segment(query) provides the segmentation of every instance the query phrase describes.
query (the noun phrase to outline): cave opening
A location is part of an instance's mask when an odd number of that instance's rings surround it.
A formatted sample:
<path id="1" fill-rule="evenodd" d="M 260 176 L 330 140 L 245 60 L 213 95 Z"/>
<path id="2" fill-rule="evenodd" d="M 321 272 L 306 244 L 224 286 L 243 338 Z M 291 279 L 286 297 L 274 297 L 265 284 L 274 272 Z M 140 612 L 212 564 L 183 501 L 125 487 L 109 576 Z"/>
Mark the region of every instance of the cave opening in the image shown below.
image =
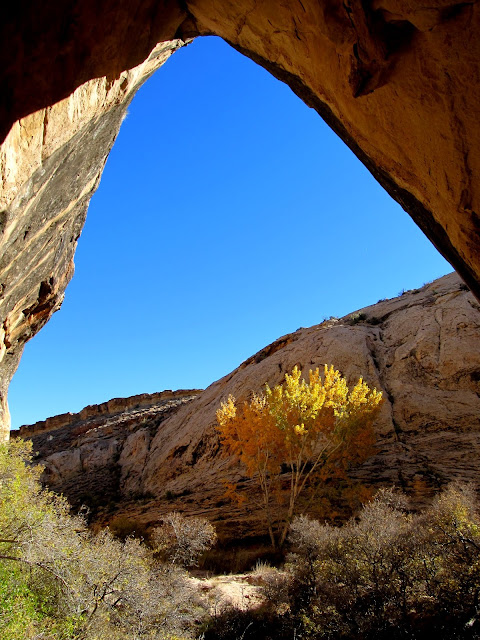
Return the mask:
<path id="1" fill-rule="evenodd" d="M 138 91 L 109 158 L 101 184 L 92 201 L 76 256 L 76 274 L 68 288 L 63 307 L 27 347 L 9 391 L 12 428 L 115 397 L 172 388 L 203 388 L 281 335 L 321 322 L 325 316 L 340 316 L 445 274 L 451 269 L 402 209 L 392 200 L 337 136 L 289 88 L 216 37 L 205 37 L 180 50 Z"/>

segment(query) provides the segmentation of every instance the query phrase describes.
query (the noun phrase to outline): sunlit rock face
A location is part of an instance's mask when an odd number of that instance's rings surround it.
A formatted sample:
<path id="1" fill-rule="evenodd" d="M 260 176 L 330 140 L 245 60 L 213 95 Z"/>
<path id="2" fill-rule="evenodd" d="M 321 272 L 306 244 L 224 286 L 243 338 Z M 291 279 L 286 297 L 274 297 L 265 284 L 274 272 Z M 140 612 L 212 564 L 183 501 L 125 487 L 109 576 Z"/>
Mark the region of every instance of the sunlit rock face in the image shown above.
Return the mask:
<path id="1" fill-rule="evenodd" d="M 0 432 L 8 434 L 9 424 L 7 393 L 9 382 L 18 365 L 24 345 L 43 326 L 62 303 L 65 289 L 74 272 L 73 260 L 78 240 L 85 221 L 89 201 L 99 182 L 105 163 L 129 104 L 138 87 L 184 42 L 173 41 L 157 45 L 146 61 L 137 67 L 123 72 L 115 80 L 104 77 L 84 83 L 70 96 L 52 106 L 43 108 L 15 123 L 6 138 L 0 152 L 0 177 L 2 189 L 0 195 L 0 316 L 2 320 L 0 327 Z"/>
<path id="2" fill-rule="evenodd" d="M 89 405 L 77 413 L 65 413 L 31 425 L 22 426 L 19 430 L 12 432 L 13 436 L 33 440 L 35 455 L 40 459 L 49 459 L 45 466 L 44 480 L 47 484 L 68 496 L 74 506 L 86 505 L 92 507 L 92 498 L 96 504 L 107 504 L 124 497 L 139 494 L 139 483 L 143 470 L 144 457 L 148 451 L 150 440 L 167 418 L 185 403 L 189 402 L 199 395 L 200 390 L 177 390 L 112 399 L 99 405 Z"/>
<path id="3" fill-rule="evenodd" d="M 150 408 L 139 408 L 133 399 L 123 411 L 110 416 L 107 402 L 104 414 L 93 408 L 68 420 L 68 414 L 23 430 L 23 436 L 33 438 L 34 448 L 45 467 L 45 482 L 66 495 L 78 506 L 85 498 L 94 502 L 96 520 L 106 523 L 120 513 L 143 524 L 155 523 L 167 511 L 178 509 L 188 514 L 205 515 L 215 522 L 224 537 L 239 537 L 264 533 L 264 525 L 255 484 L 234 459 L 223 456 L 215 426 L 215 411 L 230 393 L 240 400 L 262 390 L 265 381 L 271 386 L 280 383 L 296 364 L 306 371 L 332 363 L 353 383 L 362 374 L 369 385 L 382 390 L 385 400 L 377 425 L 377 453 L 355 471 L 355 478 L 372 488 L 395 485 L 407 490 L 418 507 L 424 505 L 434 494 L 452 480 L 475 483 L 479 488 L 480 444 L 480 305 L 455 273 L 394 299 L 382 301 L 359 312 L 284 336 L 255 355 L 201 393 L 180 391 L 178 397 L 160 396 Z M 243 506 L 225 500 L 225 484 L 237 482 L 248 499 Z"/>
<path id="4" fill-rule="evenodd" d="M 198 35 L 217 34 L 285 82 L 337 132 L 394 198 L 398 200 L 469 285 L 476 296 L 480 297 L 479 145 L 480 99 L 480 10 L 478 2 L 387 0 L 263 0 L 186 0 L 108 0 L 77 3 L 31 1 L 28 15 L 21 3 L 10 5 L 0 24 L 1 73 L 0 138 L 4 142 L 0 154 L 0 294 L 1 298 L 0 399 L 4 429 L 8 429 L 7 387 L 25 343 L 61 304 L 64 289 L 73 272 L 72 258 L 88 204 L 126 108 L 138 86 L 181 44 Z"/>

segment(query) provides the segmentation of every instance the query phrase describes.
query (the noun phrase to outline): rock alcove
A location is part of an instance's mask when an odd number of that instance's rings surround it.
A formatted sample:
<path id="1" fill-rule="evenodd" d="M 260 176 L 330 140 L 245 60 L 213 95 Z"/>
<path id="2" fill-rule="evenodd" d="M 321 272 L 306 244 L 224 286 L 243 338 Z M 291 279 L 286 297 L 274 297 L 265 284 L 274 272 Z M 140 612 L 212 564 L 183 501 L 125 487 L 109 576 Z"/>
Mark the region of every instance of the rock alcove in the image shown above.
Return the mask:
<path id="1" fill-rule="evenodd" d="M 480 160 L 478 138 L 480 96 L 478 23 L 480 19 L 478 2 L 460 3 L 432 0 L 419 6 L 406 0 L 380 0 L 373 2 L 325 0 L 274 2 L 148 1 L 106 0 L 100 3 L 91 1 L 80 3 L 54 2 L 46 8 L 39 2 L 29 3 L 28 14 L 21 3 L 9 8 L 1 27 L 3 97 L 0 106 L 2 145 L 0 164 L 2 185 L 0 226 L 2 249 L 0 262 L 2 402 L 4 430 L 8 431 L 7 388 L 26 341 L 38 331 L 62 302 L 63 292 L 73 272 L 73 255 L 88 205 L 126 109 L 138 86 L 178 48 L 197 35 L 217 34 L 285 82 L 339 134 L 384 187 L 401 204 L 478 296 L 480 292 L 480 265 L 477 179 Z"/>
<path id="2" fill-rule="evenodd" d="M 67 289 L 62 308 L 27 346 L 8 392 L 13 428 L 110 398 L 171 388 L 204 388 L 275 339 L 300 327 L 315 325 L 325 316 L 344 314 L 450 271 L 449 267 L 406 214 L 377 183 L 336 135 L 285 85 L 217 37 L 199 38 L 176 54 L 137 91 L 105 167 L 99 188 L 92 199 L 75 256 L 75 275 Z M 186 85 L 188 100 L 176 101 Z M 404 247 L 408 245 L 410 260 L 405 260 Z"/>

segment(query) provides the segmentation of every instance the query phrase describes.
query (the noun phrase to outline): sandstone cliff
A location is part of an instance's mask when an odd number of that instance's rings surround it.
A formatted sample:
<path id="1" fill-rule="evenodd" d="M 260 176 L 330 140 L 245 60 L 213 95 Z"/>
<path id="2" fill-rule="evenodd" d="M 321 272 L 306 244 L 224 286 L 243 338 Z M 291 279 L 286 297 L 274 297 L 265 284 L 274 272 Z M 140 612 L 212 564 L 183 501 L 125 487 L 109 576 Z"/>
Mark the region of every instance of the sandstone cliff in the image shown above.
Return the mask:
<path id="1" fill-rule="evenodd" d="M 94 408 L 72 419 L 70 427 L 63 415 L 58 426 L 54 420 L 21 429 L 21 435 L 31 436 L 45 468 L 45 481 L 78 504 L 88 492 L 98 506 L 107 486 L 118 503 L 96 510 L 96 517 L 104 523 L 119 513 L 146 524 L 155 522 L 166 511 L 177 509 L 193 514 L 205 514 L 215 522 L 224 536 L 252 535 L 263 530 L 262 516 L 253 499 L 255 487 L 235 461 L 222 456 L 215 428 L 215 410 L 230 393 L 240 400 L 265 384 L 276 385 L 295 364 L 306 369 L 333 362 L 351 381 L 363 375 L 369 384 L 383 390 L 386 400 L 377 424 L 377 453 L 355 472 L 356 477 L 372 487 L 395 484 L 408 490 L 419 506 L 452 479 L 471 481 L 480 486 L 480 306 L 455 273 L 394 299 L 383 301 L 339 319 L 333 318 L 311 328 L 303 328 L 274 342 L 198 395 L 185 395 L 174 406 L 163 399 L 146 411 L 128 412 L 105 418 Z M 251 498 L 243 508 L 224 500 L 224 481 L 238 481 Z"/>
<path id="2" fill-rule="evenodd" d="M 116 398 L 102 404 L 87 406 L 76 414 L 70 413 L 62 414 L 34 424 L 22 426 L 18 431 L 13 431 L 11 436 L 31 439 L 34 444 L 35 458 L 45 464 L 44 481 L 52 487 L 68 496 L 74 506 L 93 506 L 104 505 L 121 498 L 139 492 L 137 463 L 142 453 L 141 444 L 148 443 L 150 435 L 156 432 L 163 421 L 181 406 L 198 396 L 199 390 L 166 391 L 153 394 L 143 394 L 125 398 Z M 137 433 L 141 433 L 143 437 L 139 439 Z"/>
<path id="3" fill-rule="evenodd" d="M 119 128 L 125 109 L 138 86 L 178 48 L 195 36 L 218 35 L 286 83 L 333 128 L 385 188 L 400 203 L 465 280 L 479 298 L 480 294 L 480 192 L 478 188 L 480 169 L 480 38 L 480 5 L 479 1 L 427 0 L 419 4 L 410 0 L 263 0 L 186 0 L 86 0 L 82 3 L 30 1 L 26 10 L 24 3 L 10 3 L 0 24 L 1 77 L 0 120 L 0 403 L 0 422 L 8 433 L 7 388 L 26 341 L 35 334 L 61 304 L 64 289 L 73 272 L 73 254 L 85 217 L 85 211 Z"/>
<path id="4" fill-rule="evenodd" d="M 73 259 L 79 237 L 83 227 L 90 198 L 98 185 L 105 163 L 129 104 L 138 88 L 183 42 L 175 41 L 158 45 L 142 64 L 115 77 L 94 79 L 78 88 L 72 95 L 29 116 L 12 127 L 0 151 L 0 434 L 10 426 L 7 398 L 8 385 L 18 365 L 25 343 L 39 331 L 62 303 L 65 289 L 74 272 Z"/>

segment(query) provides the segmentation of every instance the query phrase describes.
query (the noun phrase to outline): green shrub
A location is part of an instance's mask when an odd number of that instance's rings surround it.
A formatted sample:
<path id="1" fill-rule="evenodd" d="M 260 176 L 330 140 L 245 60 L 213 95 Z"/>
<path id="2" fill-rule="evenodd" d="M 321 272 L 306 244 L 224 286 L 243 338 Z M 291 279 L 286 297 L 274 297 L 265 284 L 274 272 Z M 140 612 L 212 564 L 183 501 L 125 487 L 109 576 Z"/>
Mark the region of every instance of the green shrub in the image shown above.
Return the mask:
<path id="1" fill-rule="evenodd" d="M 203 604 L 184 570 L 170 564 L 160 564 L 154 561 L 153 552 L 138 540 L 128 536 L 124 541 L 115 538 L 107 528 L 96 535 L 90 533 L 82 517 L 69 515 L 67 502 L 39 485 L 40 468 L 29 465 L 31 447 L 20 439 L 0 446 L 0 635 L 1 639 L 86 640 L 123 640 L 130 637 L 139 640 L 157 640 L 192 635 L 197 621 L 205 614 Z"/>
<path id="2" fill-rule="evenodd" d="M 348 324 L 353 325 L 357 324 L 366 320 L 366 314 L 362 312 L 360 313 L 355 313 L 349 316 L 348 321 L 347 319 Z"/>

